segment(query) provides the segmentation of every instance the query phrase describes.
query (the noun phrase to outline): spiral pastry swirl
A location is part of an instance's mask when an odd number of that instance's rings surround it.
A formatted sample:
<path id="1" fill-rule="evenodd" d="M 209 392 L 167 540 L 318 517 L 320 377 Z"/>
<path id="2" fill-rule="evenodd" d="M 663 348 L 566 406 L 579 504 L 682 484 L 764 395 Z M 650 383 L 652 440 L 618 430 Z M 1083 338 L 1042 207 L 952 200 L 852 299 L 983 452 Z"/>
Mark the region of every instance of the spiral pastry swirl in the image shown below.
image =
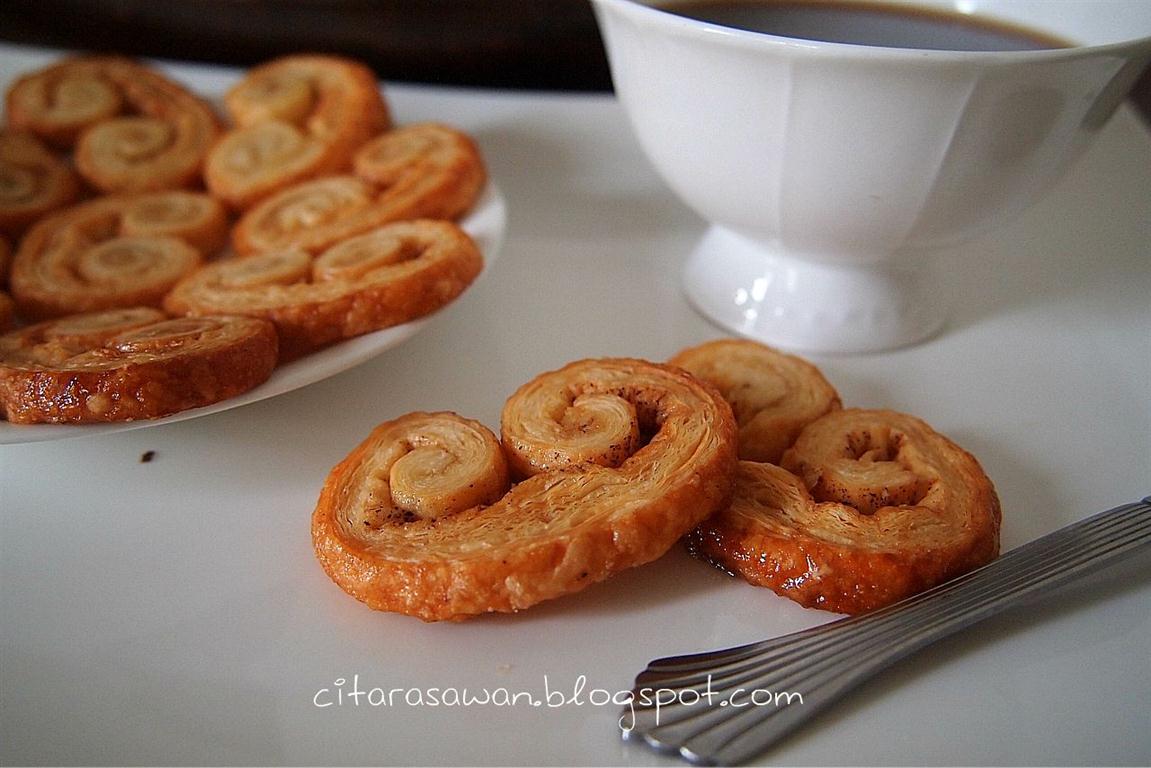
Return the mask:
<path id="1" fill-rule="evenodd" d="M 104 309 L 142 305 L 157 306 L 176 282 L 201 264 L 203 253 L 212 253 L 226 241 L 228 222 L 222 205 L 206 194 L 178 191 L 104 197 L 52 214 L 38 222 L 25 236 L 12 264 L 11 289 L 22 315 L 39 319 Z"/>
<path id="2" fill-rule="evenodd" d="M 335 56 L 313 55 L 292 55 L 273 60 L 253 69 L 225 95 L 225 105 L 237 128 L 228 132 L 212 150 L 205 165 L 205 179 L 210 191 L 233 207 L 243 209 L 287 186 L 322 175 L 349 169 L 354 152 L 369 139 L 390 127 L 390 113 L 372 70 L 357 62 Z"/>
<path id="3" fill-rule="evenodd" d="M 282 358 L 291 359 L 336 342 L 417 319 L 445 307 L 466 290 L 482 270 L 483 257 L 470 237 L 453 223 L 440 221 L 398 222 L 349 239 L 314 257 L 303 251 L 293 250 L 217 262 L 199 270 L 177 284 L 166 298 L 164 306 L 173 314 L 192 315 L 234 314 L 271 319 L 279 332 Z"/>
<path id="4" fill-rule="evenodd" d="M 853 614 L 880 608 L 994 560 L 999 550 L 1000 505 L 992 484 L 974 457 L 918 419 L 891 411 L 850 409 L 832 411 L 808 425 L 784 456 L 782 466 L 742 461 L 731 507 L 703 523 L 689 538 L 689 547 L 721 567 L 808 607 Z"/>
<path id="5" fill-rule="evenodd" d="M 175 82 L 131 60 L 113 55 L 70 58 L 19 79 L 7 93 L 7 115 L 12 126 L 23 128 L 58 146 L 73 147 L 77 171 L 94 187 L 105 192 L 137 192 L 183 188 L 199 183 L 205 156 L 221 131 L 216 117 L 209 105 Z"/>
<path id="6" fill-rule="evenodd" d="M 360 148 L 354 159 L 355 175 L 330 176 L 292 186 L 254 206 L 241 217 L 233 231 L 233 245 L 238 253 L 251 254 L 290 248 L 316 253 L 339 241 L 394 221 L 421 218 L 456 220 L 468 211 L 477 199 L 488 177 L 478 148 L 468 136 L 448 126 L 431 123 L 420 123 L 388 131 Z"/>
<path id="7" fill-rule="evenodd" d="M 730 408 L 710 387 L 679 370 L 635 359 L 582 360 L 535 378 L 510 397 L 502 412 L 504 450 L 534 474 L 505 491 L 507 473 L 497 440 L 480 425 L 449 414 L 413 414 L 381 425 L 328 475 L 312 519 L 315 553 L 327 573 L 341 588 L 374 609 L 404 613 L 426 620 L 459 620 L 489 612 L 512 612 L 583 589 L 620 571 L 659 558 L 690 528 L 728 503 L 736 464 L 736 431 Z M 605 417 L 600 398 L 623 401 L 606 410 L 630 413 L 634 423 L 622 430 L 646 438 L 627 456 L 613 448 L 621 431 L 614 416 Z M 417 507 L 425 478 L 446 482 L 450 476 L 455 490 L 437 486 L 427 494 L 437 502 L 430 512 Z M 399 469 L 406 457 L 419 451 L 406 480 Z M 540 451 L 540 440 L 557 437 L 557 448 Z M 587 437 L 602 426 L 608 427 L 604 436 Z M 438 435 L 450 429 L 452 440 Z"/>
<path id="8" fill-rule="evenodd" d="M 31 133 L 3 128 L 0 132 L 0 232 L 13 236 L 19 235 L 36 220 L 47 213 L 71 204 L 81 191 L 79 179 L 66 161 L 52 153 L 44 144 Z"/>
<path id="9" fill-rule="evenodd" d="M 740 429 L 740 459 L 778 464 L 783 453 L 794 441 L 804 426 L 827 412 L 842 407 L 838 393 L 815 366 L 803 359 L 750 340 L 723 339 L 710 342 L 681 351 L 668 362 L 685 369 L 715 386 L 732 406 Z"/>
<path id="10" fill-rule="evenodd" d="M 12 423 L 96 423 L 155 418 L 220 401 L 246 391 L 267 380 L 276 364 L 276 336 L 271 324 L 257 319 L 220 317 L 168 319 L 155 308 L 133 308 L 73 316 L 34 325 L 0 336 L 0 415 Z"/>

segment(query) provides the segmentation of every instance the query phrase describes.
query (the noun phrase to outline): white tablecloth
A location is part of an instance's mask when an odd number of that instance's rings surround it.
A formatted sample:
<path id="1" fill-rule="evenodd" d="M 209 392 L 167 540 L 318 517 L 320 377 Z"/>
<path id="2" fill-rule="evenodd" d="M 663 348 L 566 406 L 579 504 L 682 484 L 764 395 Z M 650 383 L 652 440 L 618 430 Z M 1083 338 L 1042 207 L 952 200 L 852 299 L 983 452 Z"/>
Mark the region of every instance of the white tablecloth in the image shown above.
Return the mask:
<path id="1" fill-rule="evenodd" d="M 7 764 L 647 764 L 670 761 L 619 739 L 618 708 L 602 698 L 625 691 L 649 658 L 758 640 L 832 620 L 715 571 L 680 551 L 579 594 L 515 615 L 436 625 L 370 611 L 340 592 L 311 555 L 309 517 L 325 475 L 376 423 L 412 410 L 451 409 L 496 427 L 504 398 L 536 374 L 582 357 L 624 355 L 663 360 L 684 346 L 724 335 L 689 308 L 679 290 L 680 265 L 705 226 L 667 191 L 641 154 L 618 104 L 608 96 L 470 91 L 387 85 L 398 120 L 447 120 L 474 134 L 509 205 L 506 244 L 487 277 L 410 341 L 348 372 L 269 400 L 182 423 L 78 439 L 0 446 L 0 762 Z M 919 415 L 977 455 L 997 486 L 1004 509 L 1003 546 L 1010 549 L 1080 517 L 1151 493 L 1151 135 L 1125 107 L 1059 189 L 1009 228 L 951 254 L 952 289 L 959 298 L 945 332 L 924 344 L 885 354 L 815 358 L 848 405 L 888 407 Z M 1147 709 L 1151 680 L 1151 559 L 1145 556 L 1038 605 L 998 617 L 891 670 L 762 758 L 784 764 L 1086 764 L 1151 762 Z M 2 83 L 52 58 L 49 53 L 3 46 L 0 50 Z M 218 94 L 235 72 L 179 65 L 169 71 L 198 89 Z M 494 700 L 451 705 L 431 692 L 463 689 Z M 392 692 L 390 703 L 351 703 L 353 688 Z"/>

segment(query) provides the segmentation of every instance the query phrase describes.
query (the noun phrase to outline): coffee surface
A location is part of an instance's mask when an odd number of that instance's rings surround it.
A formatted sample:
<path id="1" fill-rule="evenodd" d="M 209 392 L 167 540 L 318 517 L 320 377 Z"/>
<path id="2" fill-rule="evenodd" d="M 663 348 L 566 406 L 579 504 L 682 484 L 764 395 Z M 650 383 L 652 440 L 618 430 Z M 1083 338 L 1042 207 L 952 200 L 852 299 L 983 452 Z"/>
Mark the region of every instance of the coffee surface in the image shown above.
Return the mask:
<path id="1" fill-rule="evenodd" d="M 1047 33 L 991 19 L 933 8 L 880 2 L 846 2 L 831 0 L 668 0 L 658 6 L 672 13 L 729 27 L 800 39 L 883 47 L 965 51 L 997 51 L 1036 50 L 1071 47 L 1070 43 Z"/>

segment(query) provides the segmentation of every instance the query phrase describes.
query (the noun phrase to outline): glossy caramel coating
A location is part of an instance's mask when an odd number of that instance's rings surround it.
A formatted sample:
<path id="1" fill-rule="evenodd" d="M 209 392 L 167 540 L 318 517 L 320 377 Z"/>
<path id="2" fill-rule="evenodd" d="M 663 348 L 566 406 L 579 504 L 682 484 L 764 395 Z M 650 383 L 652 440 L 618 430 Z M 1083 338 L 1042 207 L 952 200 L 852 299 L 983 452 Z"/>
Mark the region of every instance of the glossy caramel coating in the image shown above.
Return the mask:
<path id="1" fill-rule="evenodd" d="M 433 123 L 422 123 L 389 130 L 361 148 L 354 157 L 355 174 L 328 176 L 288 187 L 246 211 L 233 229 L 233 246 L 238 253 L 246 255 L 291 248 L 316 253 L 338 242 L 390 222 L 422 218 L 456 220 L 473 207 L 488 177 L 478 148 L 469 136 L 449 127 Z"/>
<path id="2" fill-rule="evenodd" d="M 212 107 L 179 84 L 156 71 L 127 58 L 115 56 L 72 57 L 20 78 L 7 92 L 8 121 L 56 145 L 74 149 L 75 168 L 94 188 L 106 192 L 137 192 L 184 188 L 199 184 L 205 156 L 221 130 Z"/>
<path id="3" fill-rule="evenodd" d="M 315 177 L 347 170 L 357 149 L 374 136 L 390 127 L 390 113 L 373 72 L 361 63 L 341 57 L 325 55 L 289 55 L 252 68 L 225 96 L 225 105 L 236 126 L 213 147 L 205 166 L 205 179 L 210 191 L 231 206 L 242 210 L 287 187 Z"/>
<path id="4" fill-rule="evenodd" d="M 689 546 L 697 553 L 755 585 L 763 586 L 806 606 L 854 615 L 883 607 L 994 560 L 999 551 L 1000 505 L 991 482 L 973 456 L 918 419 L 891 411 L 848 409 L 829 413 L 807 426 L 783 458 L 783 466 L 742 461 L 731 507 L 703 523 L 690 537 Z"/>
<path id="5" fill-rule="evenodd" d="M 815 365 L 803 359 L 750 340 L 723 339 L 709 342 L 681 351 L 669 361 L 715 386 L 732 406 L 740 429 L 740 459 L 778 464 L 785 450 L 790 447 L 804 426 L 827 412 L 841 407 L 840 396 Z"/>
<path id="6" fill-rule="evenodd" d="M 338 243 L 315 257 L 298 249 L 224 261 L 205 266 L 179 283 L 165 299 L 165 307 L 174 314 L 196 315 L 231 314 L 271 319 L 280 335 L 282 354 L 286 360 L 348 338 L 411 321 L 441 309 L 462 294 L 482 270 L 483 258 L 474 242 L 457 225 L 444 221 L 414 221 L 394 223 Z"/>
<path id="7" fill-rule="evenodd" d="M 42 142 L 30 132 L 0 128 L 0 233 L 16 237 L 43 215 L 72 203 L 80 193 L 81 185 L 78 177 L 64 158 L 56 155 Z M 4 279 L 0 268 L 0 283 Z"/>
<path id="8" fill-rule="evenodd" d="M 503 410 L 502 441 L 506 451 L 533 474 L 497 497 L 493 489 L 471 507 L 472 499 L 433 516 L 424 515 L 395 493 L 397 457 L 429 441 L 424 435 L 426 414 L 414 414 L 381 425 L 329 474 L 313 516 L 312 531 L 316 554 L 327 573 L 341 588 L 374 609 L 404 613 L 426 620 L 458 620 L 489 612 L 512 612 L 586 588 L 620 571 L 659 558 L 690 528 L 728 504 L 736 465 L 736 427 L 730 408 L 711 388 L 678 369 L 634 359 L 582 360 L 535 378 L 510 397 Z M 589 398 L 618 398 L 644 440 L 627 455 L 611 450 L 619 430 L 609 425 L 598 459 L 588 459 L 586 432 L 598 430 L 605 420 L 580 413 Z M 487 447 L 467 463 L 505 467 L 485 489 L 502 487 L 507 471 L 493 435 L 471 440 Z M 557 446 L 541 459 L 535 455 L 538 435 L 558 436 Z M 442 453 L 461 456 L 464 452 L 447 450 L 441 439 L 433 450 L 433 469 L 451 463 Z M 436 424 L 461 421 L 461 431 L 487 431 L 458 417 L 437 415 Z M 474 472 L 458 472 L 458 484 L 465 491 L 479 483 Z"/>
<path id="9" fill-rule="evenodd" d="M 29 230 L 14 258 L 10 280 L 12 292 L 21 314 L 34 320 L 121 307 L 158 306 L 171 287 L 201 264 L 205 254 L 217 249 L 225 242 L 228 224 L 222 205 L 205 194 L 182 191 L 108 196 L 76 205 L 45 217 Z"/>
<path id="10" fill-rule="evenodd" d="M 152 419 L 227 399 L 257 386 L 269 377 L 277 361 L 276 335 L 269 322 L 247 318 L 167 319 L 160 311 L 149 308 L 131 308 L 69 317 L 34 325 L 0 336 L 0 416 L 14 423 L 96 423 Z"/>

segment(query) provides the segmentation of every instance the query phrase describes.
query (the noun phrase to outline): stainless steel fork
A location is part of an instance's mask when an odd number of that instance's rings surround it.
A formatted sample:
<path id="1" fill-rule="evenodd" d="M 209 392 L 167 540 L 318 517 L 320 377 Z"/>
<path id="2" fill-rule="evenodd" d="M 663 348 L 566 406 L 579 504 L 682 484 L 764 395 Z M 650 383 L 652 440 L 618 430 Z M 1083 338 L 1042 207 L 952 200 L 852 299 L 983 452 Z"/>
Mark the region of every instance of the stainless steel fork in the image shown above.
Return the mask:
<path id="1" fill-rule="evenodd" d="M 1151 542 L 1151 496 L 1082 520 L 1015 549 L 983 567 L 886 608 L 775 639 L 724 650 L 655 660 L 636 678 L 631 703 L 621 716 L 625 739 L 641 740 L 658 751 L 676 753 L 696 765 L 726 765 L 746 762 L 872 675 L 931 643 L 1031 597 L 1035 597 L 1133 553 Z"/>

